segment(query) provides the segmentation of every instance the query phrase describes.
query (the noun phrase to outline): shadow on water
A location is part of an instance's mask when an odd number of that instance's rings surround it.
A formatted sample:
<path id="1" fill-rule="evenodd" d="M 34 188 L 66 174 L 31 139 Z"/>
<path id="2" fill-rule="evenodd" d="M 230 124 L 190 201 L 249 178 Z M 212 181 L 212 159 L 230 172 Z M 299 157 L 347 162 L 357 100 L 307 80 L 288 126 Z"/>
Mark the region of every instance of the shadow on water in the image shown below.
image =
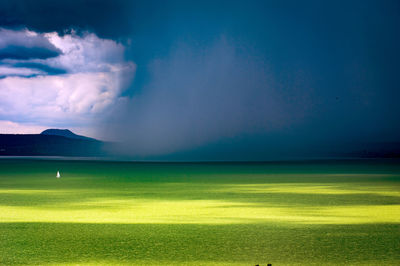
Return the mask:
<path id="1" fill-rule="evenodd" d="M 207 263 L 241 263 L 250 265 L 255 263 L 290 264 L 331 263 L 344 264 L 365 263 L 394 264 L 400 262 L 400 233 L 399 224 L 350 225 L 336 225 L 290 226 L 265 224 L 247 225 L 212 225 L 130 224 L 90 224 L 48 223 L 0 223 L 0 264 L 89 263 L 110 263 L 114 262 L 130 264 L 141 262 L 175 264 L 184 263 L 195 265 L 200 262 Z"/>

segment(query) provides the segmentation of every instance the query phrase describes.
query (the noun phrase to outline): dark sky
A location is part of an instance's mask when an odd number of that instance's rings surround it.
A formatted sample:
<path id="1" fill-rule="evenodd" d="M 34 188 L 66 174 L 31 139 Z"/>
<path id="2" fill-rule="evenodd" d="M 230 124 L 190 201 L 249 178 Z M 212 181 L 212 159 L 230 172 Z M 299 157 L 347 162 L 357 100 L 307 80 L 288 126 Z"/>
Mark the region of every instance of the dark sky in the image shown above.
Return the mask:
<path id="1" fill-rule="evenodd" d="M 349 143 L 400 142 L 400 77 L 399 73 L 400 51 L 400 1 L 394 1 L 123 1 L 0 1 L 0 27 L 12 29 L 25 28 L 38 32 L 58 31 L 62 35 L 73 29 L 79 33 L 89 31 L 101 38 L 114 40 L 125 46 L 125 60 L 136 63 L 135 77 L 126 90 L 120 93 L 124 99 L 108 111 L 96 125 L 97 133 L 107 139 L 117 139 L 124 142 L 124 152 L 142 158 L 150 156 L 203 159 L 263 159 L 278 156 L 308 155 L 312 151 L 341 147 L 354 149 Z"/>

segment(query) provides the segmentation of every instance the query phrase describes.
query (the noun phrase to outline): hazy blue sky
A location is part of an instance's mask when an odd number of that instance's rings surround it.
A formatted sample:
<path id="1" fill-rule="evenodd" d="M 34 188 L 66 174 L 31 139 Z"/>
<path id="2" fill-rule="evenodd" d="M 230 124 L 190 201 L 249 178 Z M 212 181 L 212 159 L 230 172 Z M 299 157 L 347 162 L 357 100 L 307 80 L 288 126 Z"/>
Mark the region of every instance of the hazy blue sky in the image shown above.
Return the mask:
<path id="1" fill-rule="evenodd" d="M 400 61 L 400 1 L 82 1 L 0 1 L 0 132 L 37 132 L 48 127 L 66 128 L 103 139 L 124 141 L 125 152 L 139 157 L 156 156 L 170 156 L 221 159 L 228 158 L 261 159 L 279 154 L 305 154 L 314 149 L 346 146 L 350 143 L 363 142 L 400 141 L 400 78 L 398 65 Z"/>

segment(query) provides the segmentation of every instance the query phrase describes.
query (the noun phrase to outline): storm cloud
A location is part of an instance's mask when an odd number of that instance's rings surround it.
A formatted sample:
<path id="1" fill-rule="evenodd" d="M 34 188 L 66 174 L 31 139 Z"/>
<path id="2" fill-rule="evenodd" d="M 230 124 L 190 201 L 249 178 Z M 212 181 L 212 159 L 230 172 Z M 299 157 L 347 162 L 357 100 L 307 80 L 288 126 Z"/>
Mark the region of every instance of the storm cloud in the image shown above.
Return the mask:
<path id="1" fill-rule="evenodd" d="M 400 131 L 398 98 L 400 97 L 398 68 L 400 39 L 398 32 L 399 18 L 399 1 L 356 0 L 351 2 L 306 0 L 260 1 L 127 1 L 121 0 L 99 1 L 3 0 L 0 5 L 0 26 L 7 42 L 0 61 L 0 118 L 4 126 L 29 132 L 37 126 L 90 129 L 94 136 L 123 143 L 120 152 L 142 158 L 180 154 L 181 158 L 188 158 L 188 153 L 200 151 L 199 159 L 220 159 L 229 158 L 262 160 L 267 155 L 288 154 L 295 150 L 302 156 L 313 149 L 330 150 L 333 146 L 349 150 L 350 144 L 358 142 L 399 141 Z M 23 38 L 32 39 L 29 45 L 22 42 Z"/>
<path id="2" fill-rule="evenodd" d="M 61 54 L 61 50 L 56 47 L 44 36 L 31 31 L 25 30 L 27 29 L 18 31 L 0 28 L 0 60 L 5 59 L 45 59 L 57 56 Z"/>
<path id="3" fill-rule="evenodd" d="M 149 66 L 151 81 L 144 89 L 142 93 L 124 101 L 124 105 L 114 110 L 102 131 L 107 133 L 113 138 L 129 144 L 123 152 L 133 155 L 146 155 L 165 154 L 197 147 L 226 138 L 232 138 L 246 134 L 257 134 L 276 131 L 302 120 L 306 113 L 308 102 L 304 97 L 300 98 L 294 91 L 287 97 L 282 97 L 280 90 L 280 85 L 271 74 L 268 63 L 258 59 L 247 49 L 230 42 L 223 35 L 208 46 L 200 48 L 194 48 L 184 43 L 178 44 L 166 58 L 153 61 Z M 294 98 L 298 101 L 294 108 L 291 104 Z"/>

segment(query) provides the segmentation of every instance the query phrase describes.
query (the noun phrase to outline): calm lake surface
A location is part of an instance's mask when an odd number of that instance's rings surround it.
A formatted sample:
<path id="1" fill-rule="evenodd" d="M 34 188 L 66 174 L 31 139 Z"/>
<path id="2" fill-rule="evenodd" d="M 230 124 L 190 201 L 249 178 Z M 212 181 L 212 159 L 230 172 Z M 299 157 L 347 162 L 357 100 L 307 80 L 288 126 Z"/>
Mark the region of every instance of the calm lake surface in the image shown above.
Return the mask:
<path id="1" fill-rule="evenodd" d="M 0 158 L 0 264 L 83 265 L 115 264 L 124 265 L 250 265 L 271 263 L 275 265 L 303 264 L 308 265 L 346 264 L 359 265 L 373 264 L 384 265 L 400 265 L 400 160 L 320 160 L 247 163 L 230 162 L 210 163 L 127 162 L 72 158 Z M 55 178 L 58 170 L 62 178 Z"/>

